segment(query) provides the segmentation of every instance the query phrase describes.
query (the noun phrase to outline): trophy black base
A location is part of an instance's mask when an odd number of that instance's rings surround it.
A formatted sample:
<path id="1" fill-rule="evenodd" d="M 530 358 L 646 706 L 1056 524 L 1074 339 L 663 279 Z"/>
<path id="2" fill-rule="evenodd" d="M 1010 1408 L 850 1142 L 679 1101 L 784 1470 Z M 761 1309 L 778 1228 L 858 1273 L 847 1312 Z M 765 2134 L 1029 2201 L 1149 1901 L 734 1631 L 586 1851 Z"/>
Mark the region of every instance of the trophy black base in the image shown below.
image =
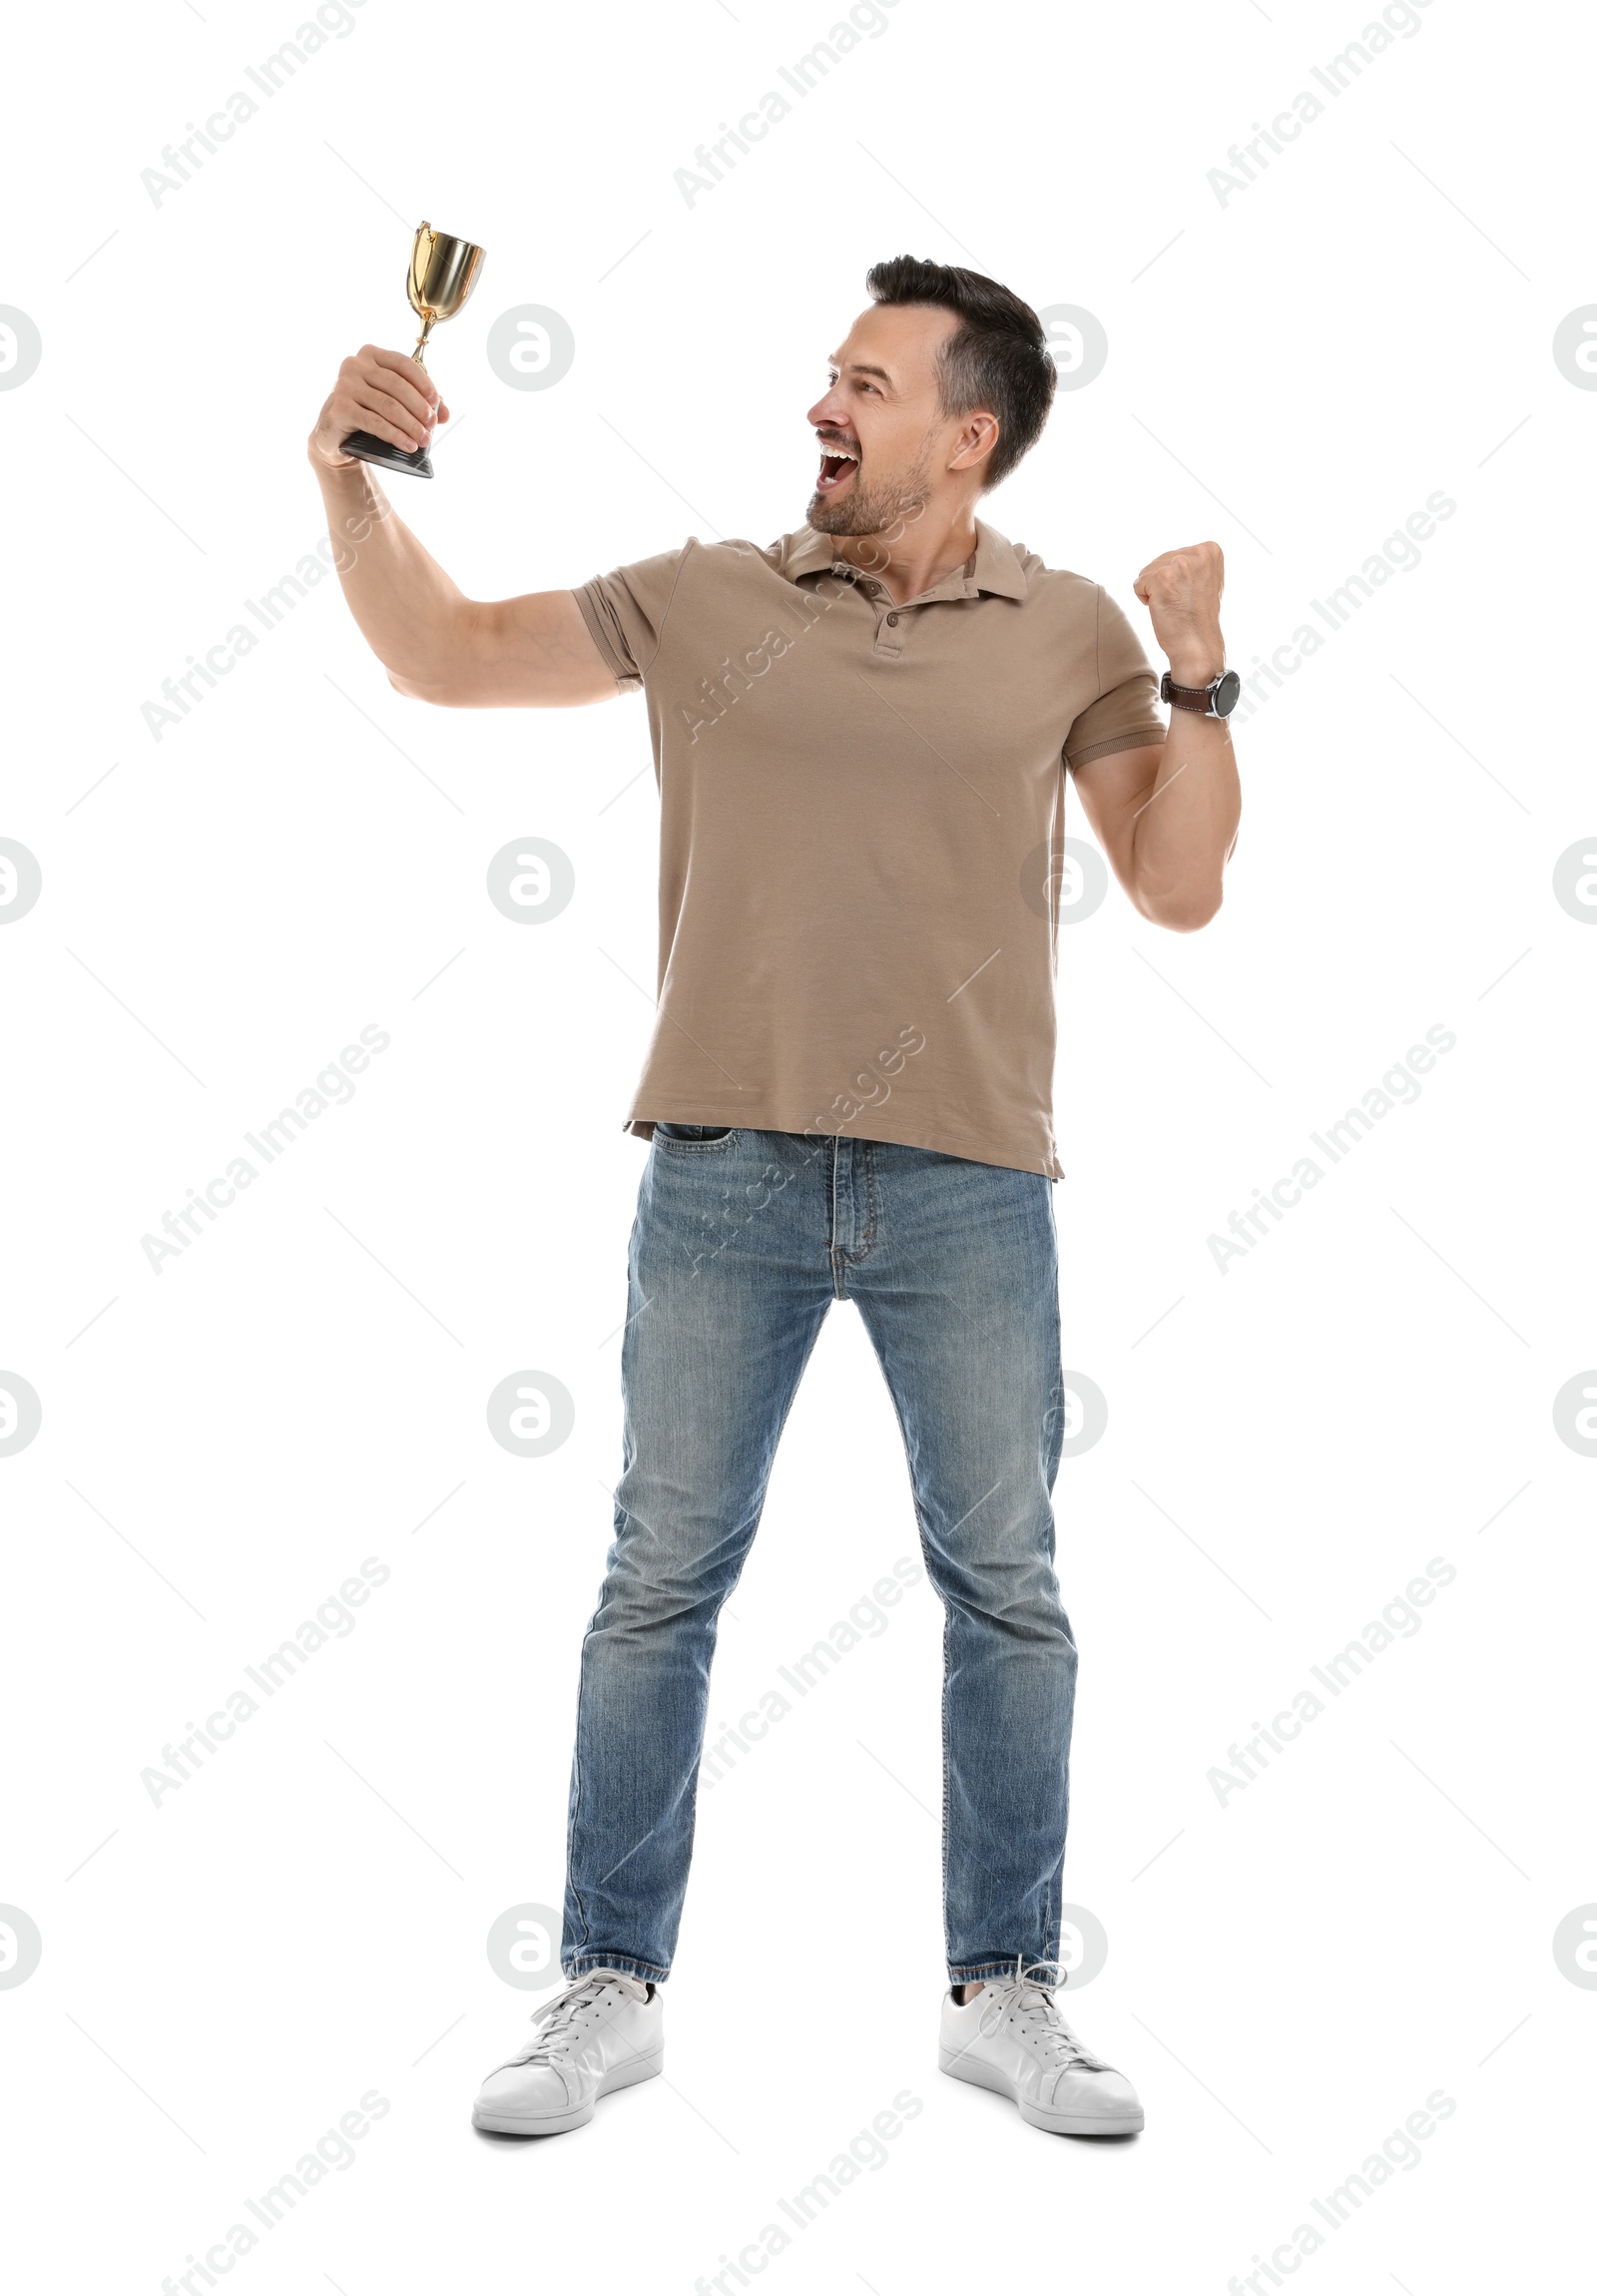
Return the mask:
<path id="1" fill-rule="evenodd" d="M 390 471 L 430 479 L 435 475 L 426 448 L 411 451 L 404 451 L 362 430 L 357 430 L 340 441 L 340 451 Z"/>

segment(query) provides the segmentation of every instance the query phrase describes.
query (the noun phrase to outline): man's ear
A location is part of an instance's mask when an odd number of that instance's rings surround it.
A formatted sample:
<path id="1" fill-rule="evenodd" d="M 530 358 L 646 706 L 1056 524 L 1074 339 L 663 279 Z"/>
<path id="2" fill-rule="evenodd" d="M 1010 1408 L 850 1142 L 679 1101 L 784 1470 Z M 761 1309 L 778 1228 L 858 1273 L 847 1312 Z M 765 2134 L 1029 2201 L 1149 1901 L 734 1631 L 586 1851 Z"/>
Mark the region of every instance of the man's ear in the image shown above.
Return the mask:
<path id="1" fill-rule="evenodd" d="M 996 446 L 1000 427 L 995 417 L 985 410 L 977 410 L 968 417 L 963 427 L 959 446 L 948 466 L 950 470 L 973 469 L 989 457 Z"/>

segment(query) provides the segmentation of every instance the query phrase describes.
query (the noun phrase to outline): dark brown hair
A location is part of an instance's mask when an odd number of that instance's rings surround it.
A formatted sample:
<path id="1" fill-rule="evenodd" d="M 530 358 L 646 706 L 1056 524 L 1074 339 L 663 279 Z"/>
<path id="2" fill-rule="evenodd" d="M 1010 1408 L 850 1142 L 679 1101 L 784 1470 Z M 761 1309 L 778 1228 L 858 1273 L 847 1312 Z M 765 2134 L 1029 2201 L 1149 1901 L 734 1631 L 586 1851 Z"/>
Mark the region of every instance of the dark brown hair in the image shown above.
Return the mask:
<path id="1" fill-rule="evenodd" d="M 999 425 L 999 437 L 986 463 L 983 492 L 1005 478 L 1042 434 L 1058 376 L 1038 314 L 1012 290 L 971 270 L 904 255 L 872 266 L 864 282 L 872 299 L 883 304 L 925 304 L 956 312 L 962 323 L 948 338 L 940 355 L 940 395 L 944 414 L 955 418 L 981 407 L 993 413 Z"/>

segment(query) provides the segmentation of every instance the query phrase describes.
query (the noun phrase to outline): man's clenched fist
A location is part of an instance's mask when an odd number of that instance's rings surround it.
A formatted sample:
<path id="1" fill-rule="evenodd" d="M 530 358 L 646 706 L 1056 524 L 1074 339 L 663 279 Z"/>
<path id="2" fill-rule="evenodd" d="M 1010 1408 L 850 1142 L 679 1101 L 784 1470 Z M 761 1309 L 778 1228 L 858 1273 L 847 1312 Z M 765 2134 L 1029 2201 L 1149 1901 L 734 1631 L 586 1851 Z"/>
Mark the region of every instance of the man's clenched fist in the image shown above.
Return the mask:
<path id="1" fill-rule="evenodd" d="M 404 353 L 367 344 L 341 364 L 336 383 L 323 406 L 308 441 L 311 456 L 332 467 L 350 464 L 355 458 L 341 453 L 339 441 L 358 428 L 408 453 L 428 445 L 437 422 L 449 420 L 449 411 L 424 367 Z"/>
<path id="2" fill-rule="evenodd" d="M 1172 678 L 1179 685 L 1203 686 L 1220 674 L 1226 663 L 1220 624 L 1220 604 L 1224 581 L 1224 558 L 1219 544 L 1207 541 L 1165 552 L 1142 569 L 1133 585 L 1137 598 L 1149 608 L 1156 640 L 1169 660 Z"/>

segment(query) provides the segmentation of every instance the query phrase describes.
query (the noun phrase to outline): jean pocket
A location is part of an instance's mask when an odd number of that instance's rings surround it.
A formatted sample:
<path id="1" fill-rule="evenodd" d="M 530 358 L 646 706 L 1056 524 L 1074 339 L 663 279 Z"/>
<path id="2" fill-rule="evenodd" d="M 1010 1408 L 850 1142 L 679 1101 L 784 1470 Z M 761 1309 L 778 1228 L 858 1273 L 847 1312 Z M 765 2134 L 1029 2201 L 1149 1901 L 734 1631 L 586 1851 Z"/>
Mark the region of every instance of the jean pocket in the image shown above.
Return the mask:
<path id="1" fill-rule="evenodd" d="M 730 1146 L 736 1137 L 733 1127 L 725 1127 L 657 1122 L 654 1129 L 655 1140 L 664 1148 L 675 1150 L 713 1150 Z"/>

